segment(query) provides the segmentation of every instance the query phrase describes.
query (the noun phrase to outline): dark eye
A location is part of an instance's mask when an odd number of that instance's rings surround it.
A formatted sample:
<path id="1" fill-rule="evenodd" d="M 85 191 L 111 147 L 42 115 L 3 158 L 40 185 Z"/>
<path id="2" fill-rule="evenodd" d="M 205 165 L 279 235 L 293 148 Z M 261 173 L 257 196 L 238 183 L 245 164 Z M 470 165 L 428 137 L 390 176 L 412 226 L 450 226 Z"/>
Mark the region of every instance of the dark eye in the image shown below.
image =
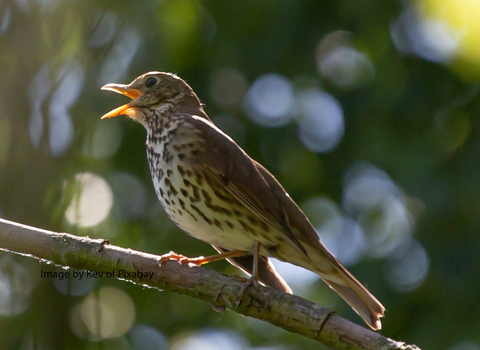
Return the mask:
<path id="1" fill-rule="evenodd" d="M 157 81 L 157 79 L 152 77 L 151 77 L 146 80 L 145 84 L 147 88 L 150 88 L 156 85 Z"/>

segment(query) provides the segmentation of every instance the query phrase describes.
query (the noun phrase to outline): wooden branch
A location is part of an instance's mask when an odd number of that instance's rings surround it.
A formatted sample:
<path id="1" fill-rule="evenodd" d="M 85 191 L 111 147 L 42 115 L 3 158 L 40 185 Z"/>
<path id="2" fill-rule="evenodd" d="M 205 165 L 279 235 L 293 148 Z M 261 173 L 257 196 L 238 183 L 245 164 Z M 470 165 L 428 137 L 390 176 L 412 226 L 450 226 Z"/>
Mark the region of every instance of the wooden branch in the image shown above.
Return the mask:
<path id="1" fill-rule="evenodd" d="M 421 350 L 417 347 L 392 340 L 337 316 L 332 315 L 332 311 L 294 295 L 285 294 L 267 287 L 249 288 L 244 298 L 238 303 L 237 298 L 245 279 L 226 276 L 214 271 L 199 267 L 184 266 L 174 261 L 169 261 L 159 266 L 159 256 L 113 246 L 106 240 L 75 236 L 70 234 L 52 232 L 0 219 L 0 250 L 32 257 L 46 263 L 50 262 L 60 266 L 102 273 L 111 273 L 116 277 L 122 272 L 137 273 L 136 277 L 121 277 L 133 283 L 178 293 L 208 302 L 217 310 L 229 309 L 240 314 L 262 320 L 284 329 L 316 340 L 334 349 L 369 350 L 387 350 L 392 349 Z M 139 278 L 140 272 L 148 276 Z"/>

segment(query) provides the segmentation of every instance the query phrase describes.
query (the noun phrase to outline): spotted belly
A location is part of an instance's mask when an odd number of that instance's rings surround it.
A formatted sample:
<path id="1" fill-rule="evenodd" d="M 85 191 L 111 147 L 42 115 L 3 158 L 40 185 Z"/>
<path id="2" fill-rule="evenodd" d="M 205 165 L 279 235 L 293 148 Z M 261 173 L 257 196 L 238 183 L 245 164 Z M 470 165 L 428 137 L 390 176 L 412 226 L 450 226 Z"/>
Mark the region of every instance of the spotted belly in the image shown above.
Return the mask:
<path id="1" fill-rule="evenodd" d="M 195 161 L 196 155 L 204 150 L 205 142 L 197 130 L 190 125 L 183 122 L 178 124 L 177 129 L 161 129 L 158 134 L 147 135 L 147 154 L 153 181 L 157 195 L 162 205 L 169 216 L 179 227 L 192 236 L 207 243 L 216 245 L 222 248 L 251 251 L 256 240 L 266 247 L 272 247 L 280 243 L 282 236 L 277 234 L 272 234 L 273 229 L 259 219 L 248 209 L 228 192 L 224 185 L 207 172 Z"/>
<path id="2" fill-rule="evenodd" d="M 251 251 L 255 241 L 259 241 L 265 247 L 278 245 L 279 241 L 272 238 L 279 236 L 270 234 L 270 227 L 258 219 L 245 207 L 225 190 L 222 185 L 194 168 L 189 164 L 183 164 L 173 162 L 174 164 L 163 164 L 162 170 L 158 170 L 162 176 L 153 179 L 157 195 L 163 207 L 169 216 L 179 227 L 190 235 L 209 244 L 213 244 L 222 248 Z"/>

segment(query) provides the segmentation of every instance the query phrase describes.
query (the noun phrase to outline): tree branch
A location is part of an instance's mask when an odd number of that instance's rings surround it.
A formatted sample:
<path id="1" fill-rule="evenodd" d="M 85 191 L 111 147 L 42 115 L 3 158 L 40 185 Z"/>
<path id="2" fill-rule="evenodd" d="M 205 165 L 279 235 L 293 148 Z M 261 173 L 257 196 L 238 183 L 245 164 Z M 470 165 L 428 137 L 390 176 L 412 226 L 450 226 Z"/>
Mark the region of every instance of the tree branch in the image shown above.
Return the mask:
<path id="1" fill-rule="evenodd" d="M 245 280 L 226 276 L 214 271 L 198 267 L 184 266 L 174 261 L 169 261 L 159 266 L 159 256 L 113 246 L 106 240 L 80 237 L 64 233 L 56 233 L 0 219 L 0 250 L 35 258 L 44 263 L 50 263 L 71 268 L 107 273 L 114 273 L 118 276 L 119 271 L 153 273 L 152 277 L 135 278 L 125 278 L 130 282 L 185 295 L 208 302 L 217 310 L 229 309 L 240 314 L 262 320 L 284 329 L 316 340 L 335 349 L 368 350 L 387 350 L 391 349 L 420 350 L 418 347 L 404 344 L 385 337 L 332 314 L 331 310 L 315 304 L 297 296 L 286 294 L 267 287 L 250 288 L 241 302 L 237 302 L 238 295 Z"/>

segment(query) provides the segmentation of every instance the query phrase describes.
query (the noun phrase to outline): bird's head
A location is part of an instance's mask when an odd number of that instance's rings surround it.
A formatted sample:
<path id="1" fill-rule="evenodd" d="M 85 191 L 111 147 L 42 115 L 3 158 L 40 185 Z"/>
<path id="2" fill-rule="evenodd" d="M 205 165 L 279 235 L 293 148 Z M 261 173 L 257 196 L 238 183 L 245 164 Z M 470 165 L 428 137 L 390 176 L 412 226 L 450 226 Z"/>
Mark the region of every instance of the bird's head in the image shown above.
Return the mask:
<path id="1" fill-rule="evenodd" d="M 122 94 L 132 99 L 132 101 L 113 110 L 102 116 L 102 119 L 114 117 L 121 115 L 126 115 L 142 124 L 147 128 L 150 118 L 155 116 L 159 117 L 183 105 L 201 109 L 202 104 L 189 85 L 183 80 L 177 76 L 171 73 L 159 72 L 154 71 L 139 76 L 128 85 L 111 83 L 104 86 L 100 89 L 111 91 Z"/>

